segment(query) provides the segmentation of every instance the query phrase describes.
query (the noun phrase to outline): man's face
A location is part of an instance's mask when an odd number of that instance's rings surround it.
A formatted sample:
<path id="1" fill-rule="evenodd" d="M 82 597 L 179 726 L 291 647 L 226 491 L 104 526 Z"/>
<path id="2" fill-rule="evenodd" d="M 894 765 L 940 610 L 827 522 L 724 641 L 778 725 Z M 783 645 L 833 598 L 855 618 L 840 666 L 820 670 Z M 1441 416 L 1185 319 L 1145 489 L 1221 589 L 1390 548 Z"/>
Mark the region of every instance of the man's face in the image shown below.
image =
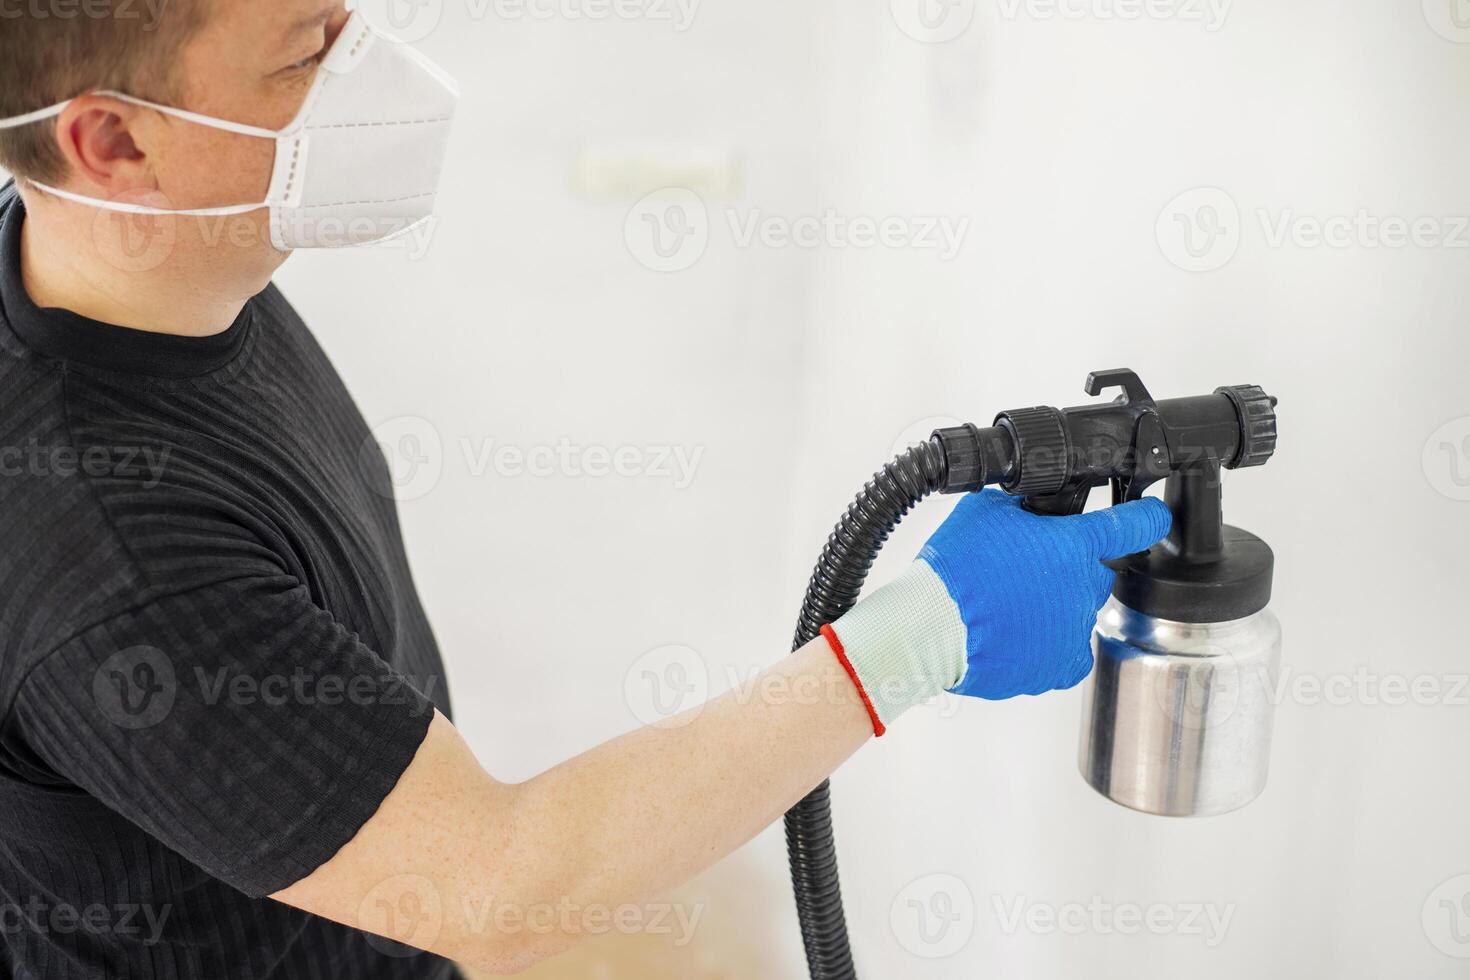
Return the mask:
<path id="1" fill-rule="evenodd" d="M 283 128 L 296 117 L 322 58 L 348 18 L 343 0 L 198 0 L 208 7 L 205 22 L 183 49 L 177 75 L 180 107 L 209 116 L 269 129 Z M 237 134 L 159 114 L 153 114 L 149 153 L 157 182 L 175 208 L 226 206 L 264 200 L 274 163 L 275 145 L 271 140 Z M 230 221 L 249 221 L 256 232 L 254 239 L 234 228 L 217 243 L 232 250 L 262 247 L 269 251 L 268 214 L 262 210 Z"/>

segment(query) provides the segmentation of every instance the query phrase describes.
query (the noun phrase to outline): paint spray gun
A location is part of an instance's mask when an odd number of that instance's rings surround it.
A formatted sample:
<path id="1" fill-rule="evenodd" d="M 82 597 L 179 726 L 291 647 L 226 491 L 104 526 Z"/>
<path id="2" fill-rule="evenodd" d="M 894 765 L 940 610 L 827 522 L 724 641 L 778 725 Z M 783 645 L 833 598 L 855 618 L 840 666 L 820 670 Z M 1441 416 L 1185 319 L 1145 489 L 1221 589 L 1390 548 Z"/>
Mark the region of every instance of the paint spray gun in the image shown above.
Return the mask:
<path id="1" fill-rule="evenodd" d="M 1084 384 L 1089 396 L 1121 388 L 1115 399 L 1074 408 L 1031 407 L 1001 412 L 990 427 L 967 425 L 944 428 L 887 464 L 860 492 L 827 541 L 802 605 L 794 650 L 854 606 L 873 561 L 893 528 L 912 507 L 931 493 L 965 493 L 995 484 L 1039 515 L 1080 514 L 1094 488 L 1110 485 L 1113 504 L 1137 499 L 1159 480 L 1174 518 L 1169 536 L 1149 550 L 1107 563 L 1116 573 L 1113 595 L 1100 614 L 1093 636 L 1094 670 L 1086 683 L 1078 763 L 1085 780 L 1105 797 L 1136 810 L 1167 816 L 1207 816 L 1235 810 L 1259 796 L 1266 782 L 1281 632 L 1270 610 L 1273 552 L 1257 535 L 1223 523 L 1221 471 L 1264 465 L 1276 450 L 1276 399 L 1253 385 L 1222 387 L 1207 395 L 1155 400 L 1133 370 L 1093 371 Z M 812 978 L 856 978 L 848 943 L 833 841 L 828 784 L 824 782 L 785 816 L 794 891 Z"/>

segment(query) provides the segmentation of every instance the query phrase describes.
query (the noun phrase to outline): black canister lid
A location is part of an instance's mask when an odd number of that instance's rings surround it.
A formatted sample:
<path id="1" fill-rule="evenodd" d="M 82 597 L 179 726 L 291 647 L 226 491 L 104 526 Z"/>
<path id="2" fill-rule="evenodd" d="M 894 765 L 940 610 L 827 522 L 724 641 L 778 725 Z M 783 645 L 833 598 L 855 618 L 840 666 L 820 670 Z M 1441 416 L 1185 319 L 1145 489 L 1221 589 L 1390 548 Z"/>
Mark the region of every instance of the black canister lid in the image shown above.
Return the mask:
<path id="1" fill-rule="evenodd" d="M 1107 563 L 1117 573 L 1113 595 L 1125 605 L 1147 616 L 1191 623 L 1223 622 L 1246 617 L 1265 607 L 1270 599 L 1274 556 L 1266 542 L 1250 532 L 1223 523 L 1221 468 L 1218 460 L 1208 457 L 1177 469 L 1166 481 L 1165 501 L 1174 519 L 1168 536 L 1148 550 Z"/>
<path id="2" fill-rule="evenodd" d="M 1243 618 L 1263 609 L 1270 600 L 1274 559 L 1272 551 L 1263 539 L 1243 529 L 1224 525 L 1217 557 L 1204 561 L 1178 555 L 1168 539 L 1147 551 L 1105 563 L 1117 573 L 1113 593 L 1122 604 L 1151 617 L 1194 623 L 1219 622 Z"/>

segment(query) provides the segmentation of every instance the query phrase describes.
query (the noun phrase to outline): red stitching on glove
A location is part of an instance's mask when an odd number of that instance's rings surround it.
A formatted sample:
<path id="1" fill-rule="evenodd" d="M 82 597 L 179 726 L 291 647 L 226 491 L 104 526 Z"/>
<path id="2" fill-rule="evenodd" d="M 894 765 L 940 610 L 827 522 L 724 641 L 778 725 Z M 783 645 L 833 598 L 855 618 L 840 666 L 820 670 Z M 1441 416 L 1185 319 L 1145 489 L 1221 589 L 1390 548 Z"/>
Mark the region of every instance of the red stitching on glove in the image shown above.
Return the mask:
<path id="1" fill-rule="evenodd" d="M 864 687 L 848 658 L 841 642 L 830 625 L 823 625 L 820 632 L 825 637 L 839 662 L 854 684 L 871 719 L 875 737 L 880 737 L 885 733 L 886 729 Z"/>

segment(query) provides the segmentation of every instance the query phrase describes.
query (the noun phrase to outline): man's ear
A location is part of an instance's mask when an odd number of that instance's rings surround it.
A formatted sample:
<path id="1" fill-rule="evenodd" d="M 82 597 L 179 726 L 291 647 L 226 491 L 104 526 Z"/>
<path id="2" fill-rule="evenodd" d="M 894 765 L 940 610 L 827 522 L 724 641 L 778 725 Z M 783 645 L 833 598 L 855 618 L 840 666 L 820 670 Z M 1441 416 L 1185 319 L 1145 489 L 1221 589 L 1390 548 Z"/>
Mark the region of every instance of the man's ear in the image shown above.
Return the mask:
<path id="1" fill-rule="evenodd" d="M 72 100 L 56 119 L 55 135 L 62 153 L 72 173 L 95 189 L 100 188 L 109 199 L 124 193 L 158 189 L 148 152 L 162 133 L 154 111 L 108 96 L 88 94 Z"/>

